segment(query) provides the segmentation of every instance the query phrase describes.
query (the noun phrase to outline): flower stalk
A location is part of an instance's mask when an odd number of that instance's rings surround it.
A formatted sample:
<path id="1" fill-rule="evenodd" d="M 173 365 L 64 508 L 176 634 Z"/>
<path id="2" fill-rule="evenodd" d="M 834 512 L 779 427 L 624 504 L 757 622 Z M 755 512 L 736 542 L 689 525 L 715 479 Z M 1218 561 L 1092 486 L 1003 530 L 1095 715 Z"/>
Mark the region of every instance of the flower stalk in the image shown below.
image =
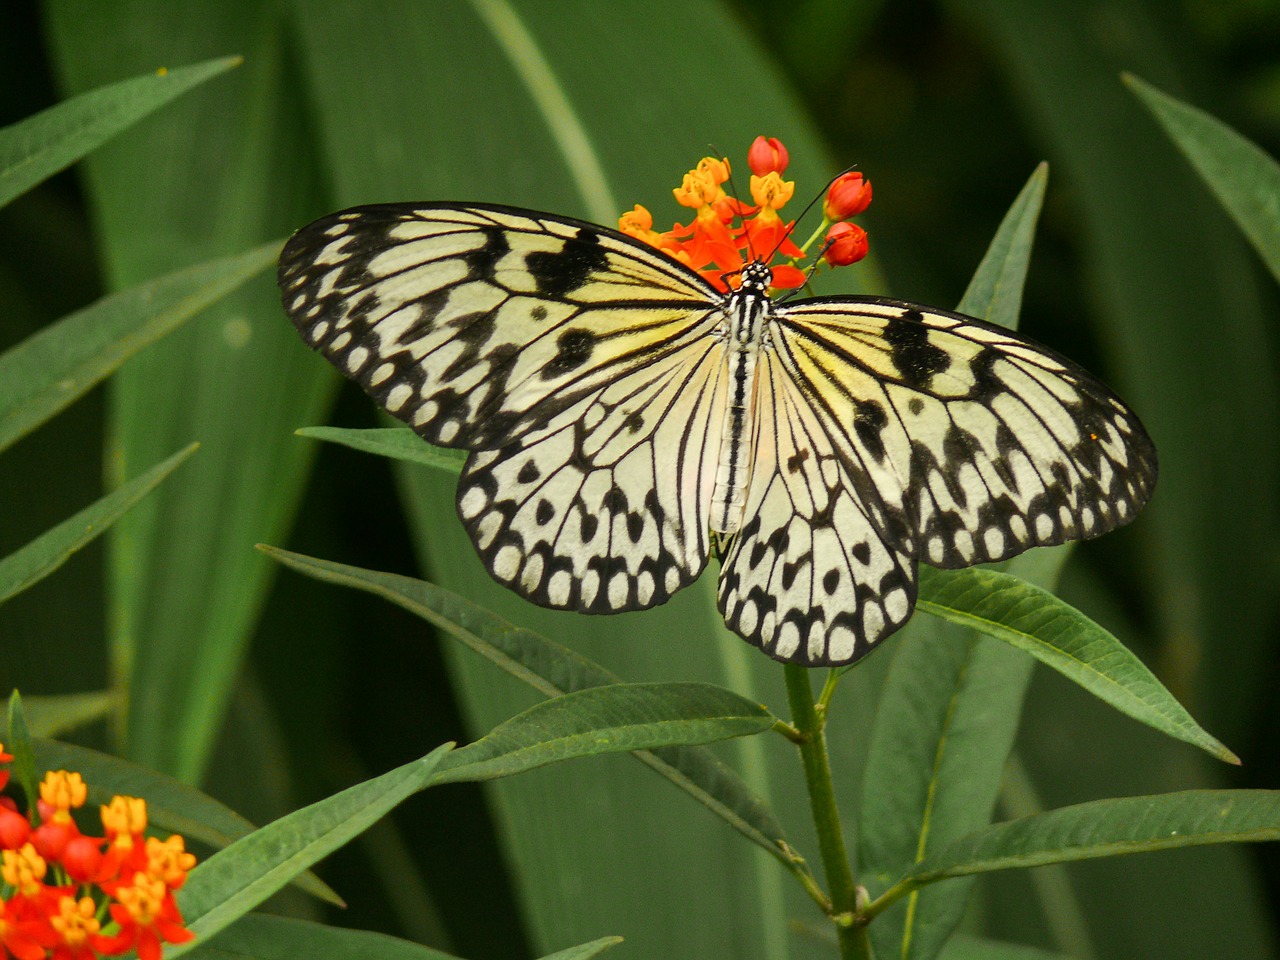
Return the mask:
<path id="1" fill-rule="evenodd" d="M 848 856 L 835 796 L 825 736 L 825 709 L 819 710 L 814 701 L 808 668 L 789 662 L 784 668 L 793 725 L 803 736 L 800 753 L 831 904 L 830 915 L 835 924 L 841 960 L 870 960 L 871 952 L 865 926 L 858 914 L 858 894 Z"/>

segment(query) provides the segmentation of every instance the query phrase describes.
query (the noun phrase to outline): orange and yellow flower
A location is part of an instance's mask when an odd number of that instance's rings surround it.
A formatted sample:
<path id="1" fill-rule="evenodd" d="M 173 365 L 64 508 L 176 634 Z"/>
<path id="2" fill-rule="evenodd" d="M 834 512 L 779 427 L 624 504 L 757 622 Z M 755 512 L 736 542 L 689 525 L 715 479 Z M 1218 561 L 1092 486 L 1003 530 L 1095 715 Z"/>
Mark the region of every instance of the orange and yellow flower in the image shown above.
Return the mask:
<path id="1" fill-rule="evenodd" d="M 160 960 L 164 944 L 188 943 L 194 936 L 186 927 L 174 896 L 196 863 L 181 836 L 147 837 L 146 801 L 119 795 L 101 809 L 104 837 L 83 835 L 71 813 L 85 804 L 88 788 L 78 773 L 51 770 L 40 784 L 35 810 L 24 816 L 12 798 L 0 796 L 0 960 L 92 960 L 136 950 L 141 960 Z M 0 789 L 10 778 L 3 766 L 14 759 L 0 747 Z"/>
<path id="2" fill-rule="evenodd" d="M 771 266 L 773 289 L 794 289 L 805 285 L 817 265 L 844 266 L 865 257 L 868 247 L 866 231 L 848 221 L 865 210 L 871 200 L 871 183 L 856 171 L 843 174 L 830 184 L 823 207 L 824 221 L 804 245 L 798 246 L 792 239 L 795 223 L 784 219 L 779 211 L 795 196 L 795 182 L 782 178 L 789 164 L 788 150 L 778 139 L 760 136 L 751 144 L 746 161 L 752 173 L 749 183 L 752 205 L 744 204 L 726 192 L 723 185 L 730 181 L 731 169 L 728 158 L 704 157 L 672 193 L 678 204 L 696 211 L 689 224 L 676 223 L 668 232 L 655 231 L 650 211 L 639 204 L 619 218 L 620 231 L 659 249 L 697 272 L 723 293 L 736 285 L 742 266 L 756 259 Z M 815 264 L 806 269 L 797 264 L 806 257 L 808 246 L 826 234 Z"/>

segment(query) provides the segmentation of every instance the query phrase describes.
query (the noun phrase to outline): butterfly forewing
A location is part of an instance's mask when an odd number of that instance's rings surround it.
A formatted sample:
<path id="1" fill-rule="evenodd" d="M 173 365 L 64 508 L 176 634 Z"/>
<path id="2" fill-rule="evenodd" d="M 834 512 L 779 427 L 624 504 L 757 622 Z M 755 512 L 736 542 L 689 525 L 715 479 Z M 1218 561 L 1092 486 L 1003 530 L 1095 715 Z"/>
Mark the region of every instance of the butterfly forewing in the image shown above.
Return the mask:
<path id="1" fill-rule="evenodd" d="M 658 360 L 698 337 L 715 292 L 709 285 L 656 251 L 590 225 L 557 218 L 531 216 L 502 207 L 392 204 L 357 208 L 318 220 L 293 236 L 282 253 L 279 276 L 285 308 L 306 340 L 430 443 L 474 449 L 498 448 L 577 403 L 628 369 Z"/>
<path id="2" fill-rule="evenodd" d="M 943 568 L 1004 559 L 1031 547 L 1096 536 L 1127 522 L 1148 499 L 1156 477 L 1155 449 L 1138 419 L 1104 385 L 1075 365 L 1005 329 L 968 318 L 893 301 L 813 300 L 779 308 L 776 345 L 785 370 L 803 387 L 847 464 L 854 486 L 872 520 L 897 550 Z"/>

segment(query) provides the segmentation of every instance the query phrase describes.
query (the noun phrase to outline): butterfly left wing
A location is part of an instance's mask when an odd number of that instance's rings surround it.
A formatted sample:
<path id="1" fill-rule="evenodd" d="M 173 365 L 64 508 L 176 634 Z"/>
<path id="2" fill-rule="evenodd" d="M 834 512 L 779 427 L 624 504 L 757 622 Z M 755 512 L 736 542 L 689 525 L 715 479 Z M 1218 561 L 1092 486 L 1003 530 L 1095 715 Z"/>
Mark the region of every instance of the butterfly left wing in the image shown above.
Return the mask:
<path id="1" fill-rule="evenodd" d="M 966 317 L 895 301 L 823 298 L 778 306 L 772 340 L 780 363 L 805 393 L 836 447 L 869 518 L 895 550 L 945 569 L 1004 559 L 1032 547 L 1097 536 L 1130 521 L 1152 493 L 1157 473 L 1155 448 L 1135 414 L 1098 380 L 1071 362 L 1009 330 Z"/>
<path id="2" fill-rule="evenodd" d="M 710 554 L 709 512 L 727 393 L 723 345 L 709 336 L 660 361 L 629 371 L 595 394 L 555 416 L 551 422 L 498 450 L 472 452 L 460 478 L 457 496 L 458 512 L 482 559 L 497 580 L 539 605 L 594 614 L 646 608 L 663 602 L 698 577 Z"/>
<path id="3" fill-rule="evenodd" d="M 723 418 L 722 349 L 712 334 L 722 321 L 721 296 L 700 276 L 655 249 L 606 228 L 547 214 L 479 204 L 391 204 L 356 208 L 321 219 L 295 234 L 281 256 L 279 279 L 284 305 L 305 340 L 430 443 L 472 450 L 458 487 L 457 509 L 485 565 L 498 580 L 540 605 L 601 613 L 652 606 L 697 577 L 710 555 L 708 517 L 714 462 Z"/>
<path id="4" fill-rule="evenodd" d="M 575 220 L 499 206 L 439 203 L 371 205 L 332 214 L 304 227 L 288 241 L 280 259 L 279 280 L 284 307 L 305 340 L 429 443 L 469 449 L 496 449 L 537 428 L 631 369 L 657 362 L 706 335 L 708 315 L 719 296 L 700 276 L 667 256 L 616 231 Z"/>

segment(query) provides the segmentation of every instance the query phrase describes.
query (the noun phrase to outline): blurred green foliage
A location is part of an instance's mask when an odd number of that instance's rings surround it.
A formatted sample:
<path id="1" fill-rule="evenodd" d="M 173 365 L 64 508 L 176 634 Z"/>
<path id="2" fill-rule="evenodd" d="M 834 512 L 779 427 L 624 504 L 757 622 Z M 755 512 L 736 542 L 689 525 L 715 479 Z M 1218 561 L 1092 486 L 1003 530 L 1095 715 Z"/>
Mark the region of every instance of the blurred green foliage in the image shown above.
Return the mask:
<path id="1" fill-rule="evenodd" d="M 1118 75 L 1124 69 L 1214 114 L 1280 155 L 1280 10 L 1257 0 L 770 2 L 622 5 L 390 0 L 376 5 L 249 0 L 219 4 L 53 1 L 0 8 L 0 125 L 14 122 L 77 92 L 155 69 L 240 53 L 246 62 L 0 212 L 0 350 L 111 290 L 282 236 L 313 217 L 353 202 L 440 198 L 492 200 L 602 219 L 639 201 L 659 211 L 668 189 L 709 144 L 736 158 L 758 132 L 781 137 L 791 149 L 800 190 L 816 193 L 826 174 L 855 161 L 877 187 L 868 220 L 876 263 L 861 282 L 896 296 L 949 307 L 957 301 L 1003 215 L 1036 163 L 1048 160 L 1051 178 L 1021 328 L 1102 374 L 1141 412 L 1160 449 L 1163 471 L 1154 503 L 1133 527 L 1075 551 L 1064 574 L 1063 595 L 1128 642 L 1245 766 L 1226 773 L 1037 670 L 1001 807 L 1011 815 L 1107 796 L 1204 786 L 1280 787 L 1276 606 L 1278 455 L 1276 289 L 1245 241 Z M 261 540 L 375 569 L 428 572 L 448 586 L 577 648 L 629 680 L 711 680 L 779 705 L 781 684 L 770 663 L 721 630 L 702 587 L 652 614 L 589 621 L 533 610 L 489 584 L 453 518 L 451 482 L 291 435 L 308 424 L 373 425 L 372 407 L 299 344 L 266 277 L 127 366 L 117 378 L 8 451 L 0 465 L 0 557 L 192 439 L 203 448 L 105 547 L 86 548 L 55 575 L 7 604 L 0 619 L 0 685 L 43 695 L 99 690 L 129 672 L 129 725 L 86 732 L 86 740 L 195 781 L 258 823 L 508 717 L 534 698 L 462 652 L 439 649 L 420 622 L 377 600 L 275 572 L 251 548 Z M 489 791 L 465 784 L 427 792 L 321 869 L 352 907 L 330 921 L 399 933 L 472 958 L 530 956 L 617 932 L 630 956 L 818 957 L 832 950 L 788 925 L 812 910 L 765 857 L 636 764 L 612 757 L 533 773 Z M 968 929 L 1081 957 L 1273 957 L 1280 861 L 1275 850 L 1201 849 L 982 878 L 967 920 Z M 833 728 L 837 786 L 853 823 L 868 725 L 896 643 L 846 678 Z M 721 751 L 807 841 L 793 755 L 751 741 Z M 544 122 L 547 103 L 567 103 L 593 149 L 599 178 L 574 160 L 572 129 Z M 296 898 L 276 906 L 305 917 L 320 908 Z"/>

